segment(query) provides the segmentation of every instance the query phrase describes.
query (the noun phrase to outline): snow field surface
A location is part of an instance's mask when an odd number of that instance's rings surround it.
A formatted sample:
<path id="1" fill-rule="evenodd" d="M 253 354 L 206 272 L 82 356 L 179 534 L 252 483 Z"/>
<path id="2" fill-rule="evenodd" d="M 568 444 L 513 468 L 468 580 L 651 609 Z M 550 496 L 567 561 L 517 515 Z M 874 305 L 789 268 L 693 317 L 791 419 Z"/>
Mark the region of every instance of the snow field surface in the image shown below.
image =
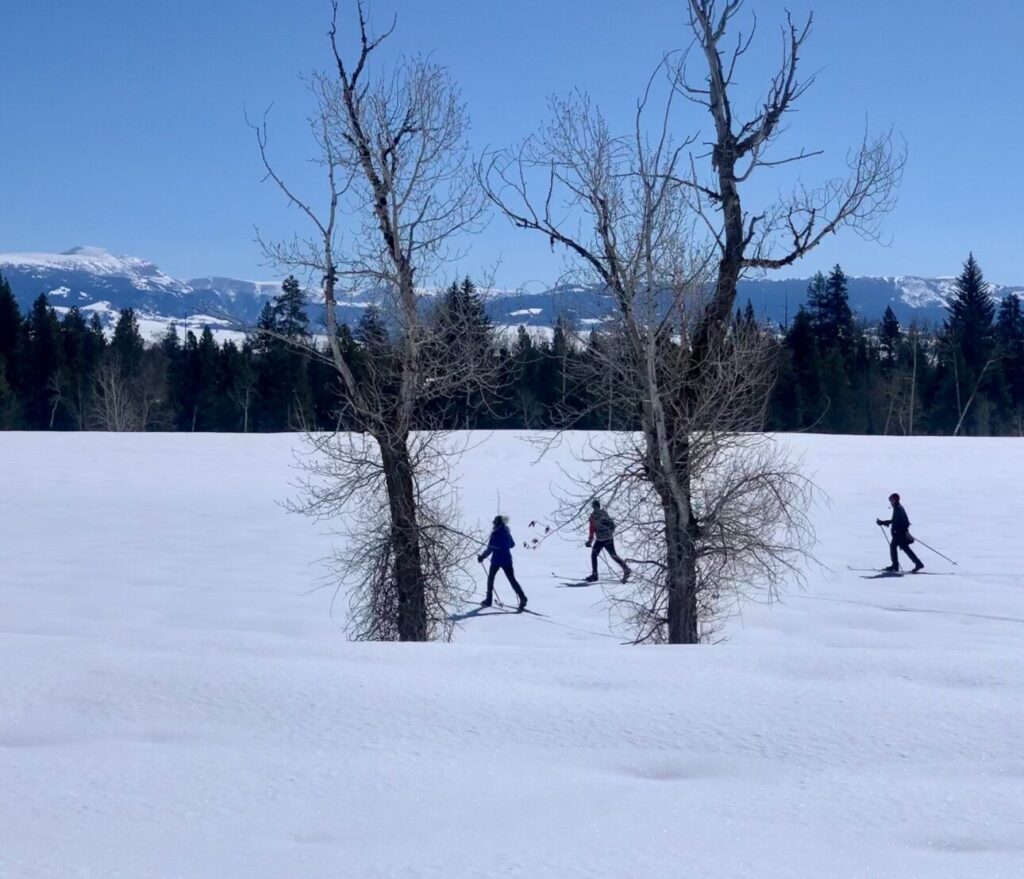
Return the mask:
<path id="1" fill-rule="evenodd" d="M 479 435 L 457 469 L 466 518 L 483 533 L 497 509 L 511 517 L 516 572 L 540 617 L 489 612 L 465 618 L 452 645 L 351 644 L 340 636 L 344 599 L 333 606 L 317 565 L 334 540 L 322 526 L 286 513 L 279 503 L 294 495 L 293 436 L 41 434 L 1 433 L 0 466 L 7 492 L 0 523 L 0 877 L 636 877 L 690 875 L 730 877 L 1014 877 L 1024 875 L 1024 560 L 1017 533 L 1024 514 L 1024 461 L 1020 441 L 787 436 L 831 501 L 815 510 L 821 568 L 774 606 L 744 605 L 722 645 L 693 648 L 622 647 L 597 587 L 567 588 L 549 572 L 587 574 L 586 528 L 522 548 L 550 520 L 551 490 L 576 465 L 565 444 L 539 463 L 524 434 Z M 960 562 L 957 568 L 916 544 L 931 576 L 868 580 L 845 566 L 880 567 L 889 560 L 875 521 L 893 490 L 902 494 L 915 535 Z M 499 574 L 499 595 L 513 595 Z"/>

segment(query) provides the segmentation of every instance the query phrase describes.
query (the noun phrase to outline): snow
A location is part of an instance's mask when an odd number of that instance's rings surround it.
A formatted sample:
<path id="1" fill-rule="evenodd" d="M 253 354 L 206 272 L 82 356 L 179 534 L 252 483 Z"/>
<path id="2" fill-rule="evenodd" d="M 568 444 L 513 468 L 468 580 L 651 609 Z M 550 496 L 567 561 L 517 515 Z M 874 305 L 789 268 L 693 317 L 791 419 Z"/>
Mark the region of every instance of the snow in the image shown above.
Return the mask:
<path id="1" fill-rule="evenodd" d="M 543 313 L 543 308 L 524 308 L 509 312 L 509 316 L 515 317 L 528 316 L 535 316 Z"/>
<path id="2" fill-rule="evenodd" d="M 80 307 L 80 311 L 86 313 L 96 313 L 102 315 L 113 315 L 117 310 L 113 307 L 109 301 L 101 300 Z"/>
<path id="3" fill-rule="evenodd" d="M 238 325 L 222 318 L 206 315 L 192 315 L 186 318 L 168 318 L 161 316 L 140 313 L 136 315 L 140 333 L 147 343 L 154 344 L 164 338 L 172 323 L 176 326 L 180 342 L 184 342 L 186 333 L 192 331 L 198 338 L 208 325 L 218 346 L 228 341 L 232 341 L 239 345 L 244 341 L 246 334 L 245 330 L 238 329 Z"/>
<path id="4" fill-rule="evenodd" d="M 584 530 L 523 549 L 553 506 L 549 492 L 575 464 L 565 443 L 541 462 L 523 434 L 480 434 L 458 469 L 461 500 L 480 531 L 498 506 L 512 516 L 516 569 L 539 616 L 494 614 L 465 619 L 453 645 L 350 644 L 342 639 L 316 564 L 333 541 L 322 526 L 285 513 L 279 502 L 294 495 L 293 436 L 38 434 L 0 432 L 6 503 L 0 506 L 0 789 L 0 876 L 11 877 L 546 877 L 714 876 L 775 877 L 1019 877 L 1024 863 L 1024 736 L 1024 554 L 1016 535 L 1024 510 L 1020 440 L 788 437 L 831 500 L 816 511 L 821 569 L 777 606 L 746 605 L 722 645 L 683 649 L 621 647 L 596 588 L 561 588 L 548 572 L 585 572 Z M 845 566 L 881 566 L 888 558 L 875 522 L 892 490 L 901 492 L 918 537 L 960 562 L 956 569 L 918 545 L 932 575 L 867 581 Z"/>
<path id="5" fill-rule="evenodd" d="M 902 301 L 911 307 L 918 308 L 933 305 L 945 306 L 954 293 L 954 279 L 929 279 L 907 276 L 897 276 L 893 280 Z"/>
<path id="6" fill-rule="evenodd" d="M 123 278 L 139 289 L 156 290 L 178 294 L 191 291 L 186 284 L 167 275 L 149 261 L 129 256 L 117 256 L 102 248 L 93 246 L 79 246 L 59 254 L 34 252 L 0 254 L 0 264 L 38 271 L 82 272 L 96 276 Z"/>
<path id="7" fill-rule="evenodd" d="M 519 324 L 503 324 L 499 323 L 494 325 L 494 329 L 497 335 L 504 340 L 506 344 L 514 344 L 521 325 L 534 342 L 551 341 L 554 335 L 554 328 L 549 326 L 543 326 Z"/>

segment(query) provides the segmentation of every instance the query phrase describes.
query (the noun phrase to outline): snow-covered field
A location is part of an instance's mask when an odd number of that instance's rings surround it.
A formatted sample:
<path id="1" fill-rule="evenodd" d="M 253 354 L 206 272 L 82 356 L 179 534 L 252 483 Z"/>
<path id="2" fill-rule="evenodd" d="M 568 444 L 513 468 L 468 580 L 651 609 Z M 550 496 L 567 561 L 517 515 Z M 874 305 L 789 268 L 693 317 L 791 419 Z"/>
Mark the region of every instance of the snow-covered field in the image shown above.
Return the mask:
<path id="1" fill-rule="evenodd" d="M 816 514 L 822 569 L 773 608 L 747 604 L 724 646 L 679 649 L 620 647 L 596 588 L 562 588 L 549 572 L 587 572 L 583 535 L 516 551 L 516 569 L 535 609 L 550 616 L 491 614 L 465 620 L 453 645 L 349 644 L 329 614 L 330 590 L 314 591 L 331 536 L 278 504 L 291 495 L 293 436 L 0 434 L 0 856 L 0 877 L 267 877 L 837 877 L 1007 877 L 1024 875 L 1024 550 L 1017 534 L 1024 516 L 1024 445 L 1021 441 L 802 437 L 790 439 L 833 500 Z M 472 450 L 459 469 L 469 519 L 485 524 L 494 513 L 497 489 L 519 544 L 536 534 L 526 524 L 549 517 L 559 456 L 533 464 L 535 450 L 515 435 L 495 434 Z M 921 547 L 929 572 L 955 574 L 869 581 L 846 568 L 885 565 L 888 553 L 874 524 L 892 490 L 901 492 L 918 536 L 960 562 L 956 569 Z"/>

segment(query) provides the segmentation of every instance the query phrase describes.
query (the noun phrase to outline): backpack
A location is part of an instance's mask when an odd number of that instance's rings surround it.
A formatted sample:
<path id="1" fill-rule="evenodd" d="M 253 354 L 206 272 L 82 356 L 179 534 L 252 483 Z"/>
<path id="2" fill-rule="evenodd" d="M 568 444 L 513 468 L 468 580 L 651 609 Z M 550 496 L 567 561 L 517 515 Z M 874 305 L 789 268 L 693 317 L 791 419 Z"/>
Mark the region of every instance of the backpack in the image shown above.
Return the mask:
<path id="1" fill-rule="evenodd" d="M 613 537 L 616 526 L 615 521 L 610 517 L 606 511 L 600 510 L 594 520 L 595 530 L 595 535 L 598 540 L 608 540 Z"/>

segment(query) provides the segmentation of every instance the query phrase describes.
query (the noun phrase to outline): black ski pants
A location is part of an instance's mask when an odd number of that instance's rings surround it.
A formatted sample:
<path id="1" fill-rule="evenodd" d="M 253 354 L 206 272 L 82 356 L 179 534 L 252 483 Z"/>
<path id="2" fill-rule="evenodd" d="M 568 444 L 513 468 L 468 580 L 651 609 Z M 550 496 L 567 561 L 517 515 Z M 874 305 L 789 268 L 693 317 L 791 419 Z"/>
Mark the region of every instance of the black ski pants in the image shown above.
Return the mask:
<path id="1" fill-rule="evenodd" d="M 496 575 L 499 570 L 503 571 L 520 601 L 524 601 L 526 597 L 522 589 L 515 576 L 512 563 L 498 563 L 492 562 L 488 572 L 486 601 L 491 602 L 493 598 L 494 584 Z"/>
<path id="2" fill-rule="evenodd" d="M 602 550 L 606 550 L 613 560 L 617 563 L 625 570 L 626 566 L 625 562 L 617 555 L 615 548 L 613 538 L 606 540 L 595 540 L 591 552 L 592 572 L 595 576 L 598 572 L 597 567 L 598 556 Z"/>
<path id="3" fill-rule="evenodd" d="M 922 565 L 919 559 L 910 547 L 907 533 L 893 533 L 890 545 L 891 561 L 892 567 L 898 569 L 899 565 L 898 562 L 897 549 L 901 549 L 916 566 Z"/>

